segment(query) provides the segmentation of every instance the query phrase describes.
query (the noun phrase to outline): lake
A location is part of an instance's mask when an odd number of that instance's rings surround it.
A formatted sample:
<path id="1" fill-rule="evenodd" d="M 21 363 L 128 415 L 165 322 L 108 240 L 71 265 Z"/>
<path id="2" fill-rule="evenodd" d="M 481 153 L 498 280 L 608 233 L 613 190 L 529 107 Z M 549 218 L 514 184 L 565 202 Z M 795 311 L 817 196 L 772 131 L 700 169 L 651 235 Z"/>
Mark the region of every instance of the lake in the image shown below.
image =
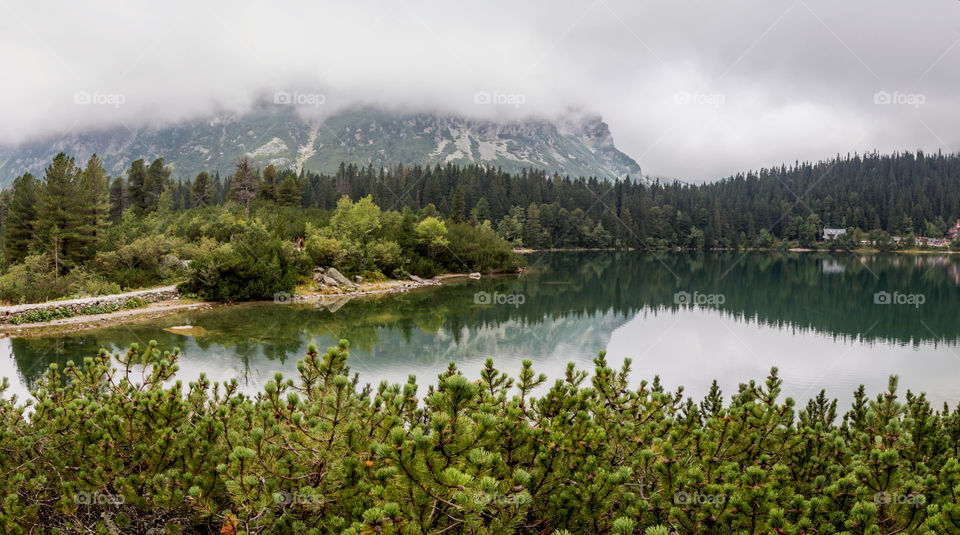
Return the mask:
<path id="1" fill-rule="evenodd" d="M 871 397 L 886 388 L 889 374 L 899 374 L 901 390 L 925 391 L 933 401 L 956 404 L 960 397 L 960 259 L 947 255 L 879 255 L 788 253 L 723 253 L 567 252 L 529 255 L 531 269 L 521 276 L 447 280 L 442 286 L 380 297 L 347 299 L 323 304 L 250 303 L 182 313 L 133 323 L 54 336 L 0 339 L 0 374 L 11 378 L 11 392 L 23 395 L 51 362 L 80 361 L 104 346 L 114 352 L 155 339 L 164 348 L 180 347 L 180 378 L 188 382 L 205 373 L 215 381 L 237 378 L 246 392 L 256 392 L 276 371 L 295 377 L 297 361 L 311 342 L 323 349 L 346 337 L 351 343 L 350 365 L 362 383 L 401 382 L 416 374 L 423 392 L 452 361 L 470 377 L 476 377 L 488 356 L 498 368 L 515 375 L 523 359 L 532 359 L 536 371 L 561 379 L 568 362 L 592 372 L 595 355 L 603 350 L 614 367 L 631 357 L 634 385 L 658 375 L 668 389 L 683 385 L 687 394 L 699 399 L 716 378 L 727 395 L 748 379 L 764 380 L 772 366 L 779 367 L 785 394 L 803 402 L 823 389 L 845 407 L 858 384 L 865 384 Z M 199 327 L 187 333 L 163 330 L 181 324 Z"/>

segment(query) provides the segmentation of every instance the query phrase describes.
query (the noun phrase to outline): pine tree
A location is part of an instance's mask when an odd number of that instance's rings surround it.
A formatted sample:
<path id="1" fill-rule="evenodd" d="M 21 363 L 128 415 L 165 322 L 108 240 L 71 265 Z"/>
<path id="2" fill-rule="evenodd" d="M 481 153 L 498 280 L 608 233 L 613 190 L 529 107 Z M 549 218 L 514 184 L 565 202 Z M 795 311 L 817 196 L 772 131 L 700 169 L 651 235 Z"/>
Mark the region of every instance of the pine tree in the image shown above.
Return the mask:
<path id="1" fill-rule="evenodd" d="M 465 198 L 462 190 L 458 187 L 453 197 L 450 216 L 451 222 L 456 223 L 461 223 L 465 221 Z"/>
<path id="2" fill-rule="evenodd" d="M 302 197 L 302 189 L 300 181 L 293 175 L 288 175 L 281 183 L 278 189 L 277 198 L 279 203 L 284 206 L 300 206 Z"/>
<path id="3" fill-rule="evenodd" d="M 627 247 L 634 247 L 638 246 L 636 235 L 637 229 L 631 213 L 629 207 L 624 207 L 621 211 L 620 220 L 621 224 L 620 228 L 623 239 L 623 244 Z"/>
<path id="4" fill-rule="evenodd" d="M 534 248 L 539 248 L 544 246 L 544 233 L 540 224 L 540 212 L 538 207 L 535 203 L 531 203 L 527 209 L 526 214 L 526 220 L 523 226 L 523 242 L 526 246 Z"/>
<path id="5" fill-rule="evenodd" d="M 0 191 L 0 226 L 5 226 L 7 222 L 7 218 L 12 198 L 12 191 L 8 189 L 3 189 L 5 190 Z"/>
<path id="6" fill-rule="evenodd" d="M 218 169 L 214 174 L 211 189 L 212 200 L 213 204 L 219 205 L 224 203 L 226 199 L 226 196 L 224 192 L 224 185 Z"/>
<path id="7" fill-rule="evenodd" d="M 87 240 L 89 249 L 87 253 L 87 258 L 92 258 L 98 246 L 104 238 L 109 224 L 111 206 L 110 202 L 109 179 L 100 159 L 94 154 L 89 160 L 86 167 L 80 176 L 79 185 L 80 212 L 77 232 Z"/>
<path id="8" fill-rule="evenodd" d="M 161 196 L 166 188 L 170 187 L 170 182 L 171 170 L 166 166 L 163 157 L 154 160 L 148 168 L 144 190 L 146 207 L 147 211 L 153 211 L 157 209 Z"/>
<path id="9" fill-rule="evenodd" d="M 54 256 L 58 274 L 63 273 L 86 260 L 90 251 L 90 235 L 84 232 L 79 185 L 80 171 L 76 168 L 74 159 L 61 152 L 54 158 L 53 162 L 46 170 L 39 214 L 39 223 L 38 228 L 43 234 L 40 238 L 40 248 Z"/>
<path id="10" fill-rule="evenodd" d="M 122 220 L 123 213 L 126 208 L 125 184 L 122 176 L 117 176 L 111 184 L 109 193 L 110 209 L 110 222 L 117 223 Z"/>
<path id="11" fill-rule="evenodd" d="M 210 176 L 206 171 L 201 171 L 196 177 L 192 185 L 190 196 L 190 203 L 193 207 L 209 205 L 211 201 L 213 192 Z"/>
<path id="12" fill-rule="evenodd" d="M 279 177 L 277 172 L 275 166 L 271 164 L 264 168 L 262 174 L 262 181 L 259 186 L 257 194 L 257 198 L 267 201 L 276 201 L 278 193 L 278 183 Z"/>
<path id="13" fill-rule="evenodd" d="M 4 258 L 7 264 L 12 264 L 22 261 L 30 252 L 31 248 L 36 241 L 35 231 L 38 217 L 38 181 L 28 173 L 14 179 L 13 192 L 7 217 L 6 232 L 4 243 Z"/>
<path id="14" fill-rule="evenodd" d="M 139 213 L 143 213 L 147 211 L 148 205 L 147 180 L 147 173 L 143 159 L 139 159 L 132 162 L 127 172 L 127 185 L 129 202 L 131 207 Z"/>
<path id="15" fill-rule="evenodd" d="M 249 219 L 249 209 L 250 201 L 256 197 L 258 177 L 247 156 L 236 161 L 234 173 L 231 178 L 231 186 L 230 193 L 233 200 L 244 206 L 245 212 L 245 216 Z"/>
<path id="16" fill-rule="evenodd" d="M 487 201 L 486 197 L 481 197 L 471 211 L 470 216 L 470 223 L 475 226 L 481 224 L 490 218 L 489 202 Z"/>

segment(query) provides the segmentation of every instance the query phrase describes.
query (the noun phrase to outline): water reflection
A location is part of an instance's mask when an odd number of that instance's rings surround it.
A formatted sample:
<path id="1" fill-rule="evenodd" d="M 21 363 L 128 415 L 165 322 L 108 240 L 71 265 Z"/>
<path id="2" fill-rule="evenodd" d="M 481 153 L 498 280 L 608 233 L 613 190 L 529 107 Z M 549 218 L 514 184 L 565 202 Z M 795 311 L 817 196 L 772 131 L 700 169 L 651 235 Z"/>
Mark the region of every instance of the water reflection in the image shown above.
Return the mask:
<path id="1" fill-rule="evenodd" d="M 536 368 L 558 378 L 569 361 L 589 369 L 596 352 L 606 349 L 614 362 L 633 357 L 636 380 L 660 373 L 668 386 L 686 385 L 689 393 L 699 395 L 718 377 L 728 392 L 742 380 L 764 377 L 772 364 L 783 368 L 787 393 L 803 399 L 825 387 L 831 395 L 845 397 L 861 381 L 874 390 L 884 387 L 888 373 L 901 373 L 904 386 L 928 391 L 936 400 L 960 400 L 952 384 L 957 384 L 960 300 L 957 260 L 949 256 L 878 256 L 790 254 L 737 254 L 559 253 L 530 258 L 535 269 L 523 277 L 452 281 L 438 288 L 370 299 L 344 299 L 319 305 L 255 303 L 184 313 L 139 323 L 59 336 L 5 339 L 0 347 L 2 373 L 14 378 L 14 391 L 23 392 L 51 362 L 82 359 L 103 346 L 115 351 L 153 339 L 165 347 L 181 347 L 181 377 L 187 381 L 204 372 L 218 380 L 236 376 L 252 392 L 276 371 L 295 375 L 295 363 L 310 341 L 324 347 L 346 337 L 353 347 L 351 365 L 364 382 L 402 381 L 411 373 L 428 382 L 452 360 L 469 373 L 477 373 L 486 357 L 493 356 L 498 366 L 514 373 L 524 357 L 534 359 Z M 924 296 L 920 306 L 877 303 L 877 293 Z M 677 292 L 720 297 L 701 307 L 684 306 Z M 502 304 L 485 304 L 478 294 L 523 296 L 522 301 L 501 299 Z M 198 327 L 187 332 L 169 328 L 185 325 Z"/>

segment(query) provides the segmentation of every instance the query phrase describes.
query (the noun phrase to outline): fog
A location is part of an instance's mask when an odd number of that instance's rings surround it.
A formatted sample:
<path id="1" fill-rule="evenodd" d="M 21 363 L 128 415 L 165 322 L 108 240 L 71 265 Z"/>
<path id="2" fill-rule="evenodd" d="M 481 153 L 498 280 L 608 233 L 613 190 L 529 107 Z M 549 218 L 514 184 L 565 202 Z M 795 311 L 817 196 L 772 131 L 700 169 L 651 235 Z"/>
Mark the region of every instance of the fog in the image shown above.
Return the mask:
<path id="1" fill-rule="evenodd" d="M 646 172 L 700 183 L 744 170 L 859 151 L 957 150 L 960 74 L 960 2 L 953 0 L 903 1 L 869 0 L 622 2 L 613 0 L 455 3 L 406 0 L 334 2 L 282 2 L 242 5 L 232 2 L 199 0 L 145 4 L 114 1 L 91 3 L 14 1 L 0 3 L 0 143 L 7 144 L 105 126 L 133 126 L 202 117 L 221 110 L 241 111 L 282 91 L 312 101 L 306 108 L 321 116 L 360 104 L 515 120 L 530 116 L 551 117 L 575 108 L 601 114 L 609 124 L 619 148 L 637 160 Z"/>

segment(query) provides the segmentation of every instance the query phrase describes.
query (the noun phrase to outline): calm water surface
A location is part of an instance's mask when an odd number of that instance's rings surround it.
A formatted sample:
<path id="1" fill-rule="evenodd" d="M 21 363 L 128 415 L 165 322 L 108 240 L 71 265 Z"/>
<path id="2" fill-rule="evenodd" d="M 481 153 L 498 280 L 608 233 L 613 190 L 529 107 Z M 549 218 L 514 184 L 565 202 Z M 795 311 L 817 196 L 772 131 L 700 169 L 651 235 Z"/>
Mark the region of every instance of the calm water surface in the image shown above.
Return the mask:
<path id="1" fill-rule="evenodd" d="M 773 365 L 780 368 L 785 394 L 802 401 L 823 389 L 846 404 L 853 390 L 862 382 L 873 395 L 885 388 L 890 374 L 900 375 L 901 390 L 925 391 L 935 402 L 960 402 L 960 259 L 947 256 L 877 256 L 755 253 L 683 254 L 633 253 L 553 253 L 529 257 L 533 269 L 525 276 L 451 281 L 441 287 L 382 297 L 347 300 L 322 305 L 259 303 L 236 305 L 59 336 L 0 339 L 0 374 L 11 378 L 11 392 L 23 395 L 51 362 L 80 361 L 102 347 L 115 351 L 154 339 L 165 348 L 180 347 L 180 378 L 191 381 L 204 372 L 214 380 L 238 379 L 246 391 L 255 392 L 277 371 L 295 377 L 297 360 L 311 341 L 324 349 L 343 337 L 351 341 L 351 366 L 363 382 L 402 381 L 415 374 L 423 388 L 452 362 L 474 377 L 487 357 L 493 357 L 497 367 L 515 375 L 522 359 L 532 359 L 536 370 L 559 379 L 569 361 L 589 371 L 599 350 L 616 366 L 631 357 L 634 383 L 657 376 L 671 389 L 683 385 L 690 396 L 701 397 L 715 378 L 729 395 L 741 381 L 764 379 Z M 163 330 L 180 324 L 203 327 L 191 336 Z"/>

